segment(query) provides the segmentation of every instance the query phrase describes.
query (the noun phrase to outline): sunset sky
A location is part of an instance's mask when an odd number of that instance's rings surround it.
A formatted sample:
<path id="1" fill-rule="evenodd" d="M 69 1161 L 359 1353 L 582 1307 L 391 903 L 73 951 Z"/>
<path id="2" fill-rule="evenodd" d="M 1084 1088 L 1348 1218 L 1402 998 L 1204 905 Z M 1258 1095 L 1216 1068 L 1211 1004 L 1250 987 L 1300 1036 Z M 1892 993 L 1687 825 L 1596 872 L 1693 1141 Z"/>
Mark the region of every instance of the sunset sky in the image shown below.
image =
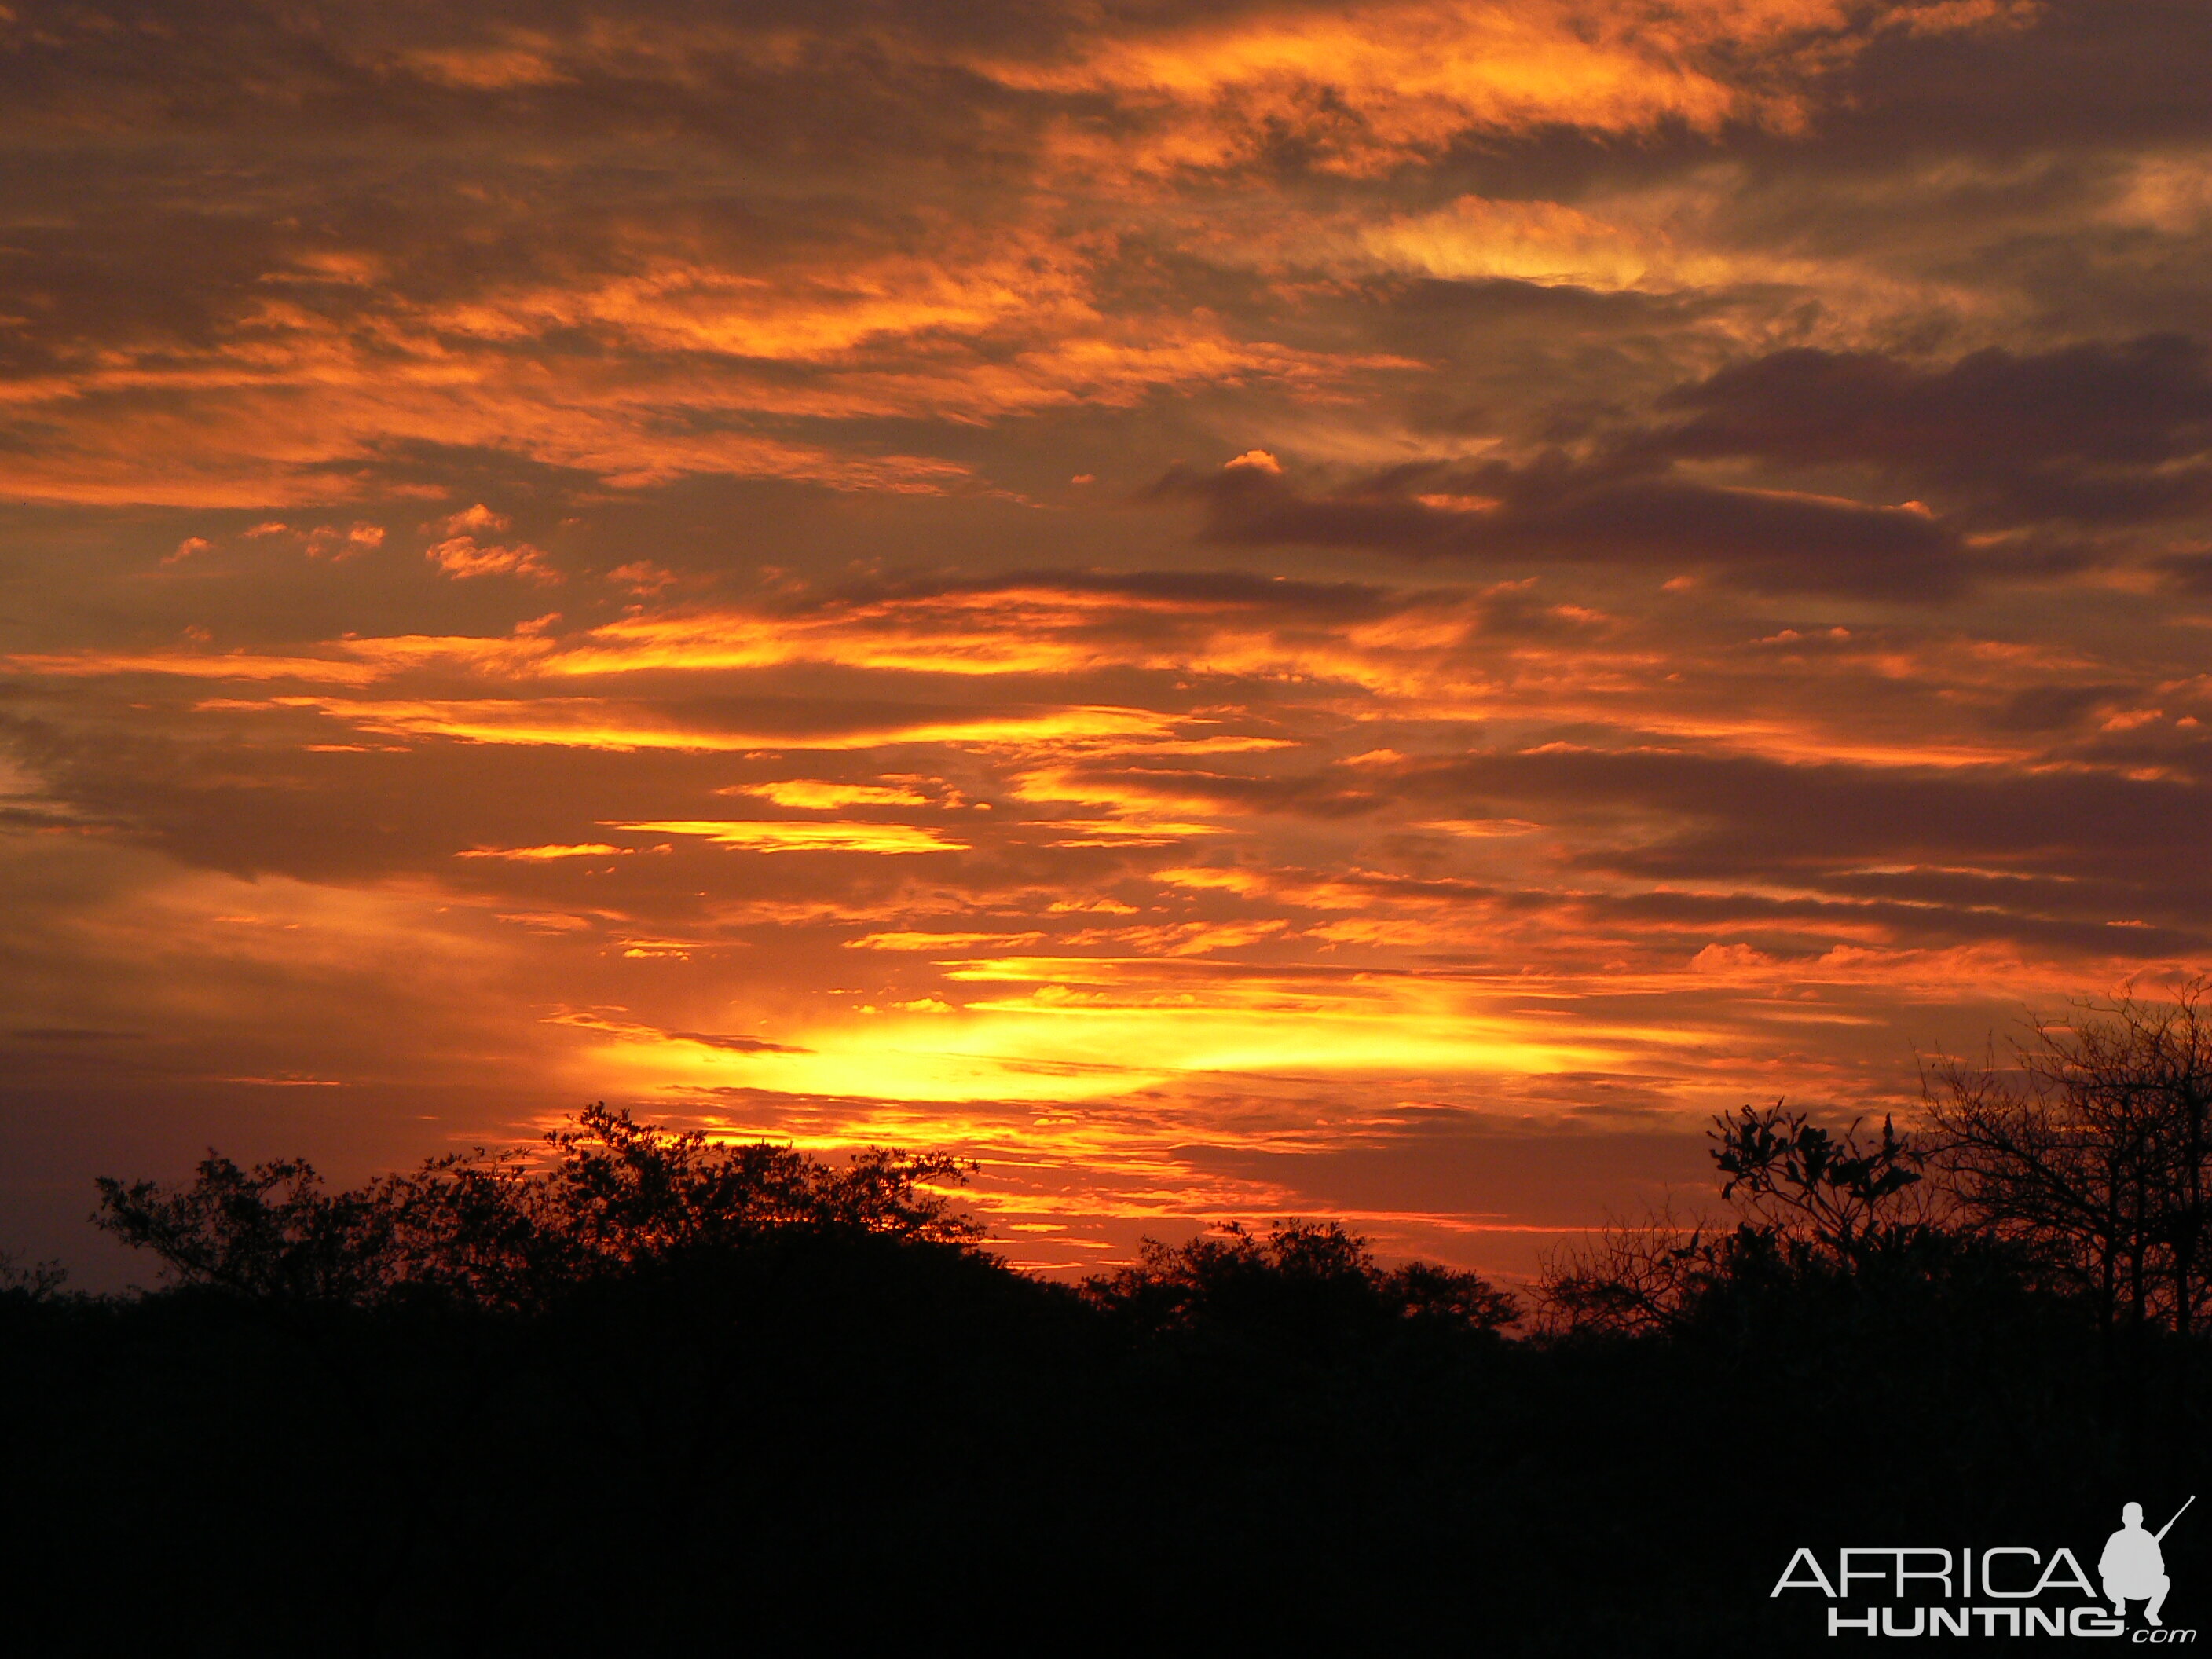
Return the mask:
<path id="1" fill-rule="evenodd" d="M 304 1152 L 342 1179 L 543 1129 L 585 1101 L 830 1152 L 869 1143 L 961 1152 L 1000 1249 L 1064 1273 L 1228 1216 L 1340 1216 L 1383 1249 L 1519 1274 L 1571 1231 L 1702 1182 L 1709 1114 L 1777 1096 L 1834 1115 L 1911 1108 L 1919 1054 L 1978 1049 L 2030 1010 L 2212 963 L 2212 9 L 2198 0 L 777 0 L 349 4 L 5 0 L 0 53 L 0 1247 L 122 1273 L 85 1225 L 94 1174 L 180 1176 L 210 1144 L 243 1158 Z"/>

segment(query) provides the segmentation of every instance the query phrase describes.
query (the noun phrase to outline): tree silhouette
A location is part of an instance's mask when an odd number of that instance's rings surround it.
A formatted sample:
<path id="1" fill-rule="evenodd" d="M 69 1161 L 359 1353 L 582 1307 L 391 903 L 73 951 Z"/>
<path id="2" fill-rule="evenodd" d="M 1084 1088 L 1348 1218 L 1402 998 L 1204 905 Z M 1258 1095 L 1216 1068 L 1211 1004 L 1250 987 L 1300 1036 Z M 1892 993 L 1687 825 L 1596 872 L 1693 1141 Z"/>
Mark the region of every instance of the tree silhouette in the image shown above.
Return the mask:
<path id="1" fill-rule="evenodd" d="M 27 1263 L 10 1253 L 0 1251 L 0 1297 L 34 1304 L 48 1302 L 60 1293 L 68 1276 L 66 1269 L 58 1261 L 49 1261 Z"/>
<path id="2" fill-rule="evenodd" d="M 1389 1271 L 1378 1265 L 1364 1239 L 1334 1222 L 1278 1221 L 1263 1238 L 1236 1221 L 1176 1248 L 1150 1238 L 1141 1241 L 1137 1261 L 1111 1274 L 1094 1277 L 1084 1286 L 1089 1299 L 1127 1327 L 1152 1336 L 1197 1332 L 1227 1334 L 1313 1353 L 1375 1339 L 1405 1327 L 1492 1334 L 1512 1323 L 1518 1313 L 1516 1298 L 1476 1275 L 1418 1261 Z"/>
<path id="3" fill-rule="evenodd" d="M 1885 1116 L 1878 1139 L 1862 1140 L 1858 1120 L 1839 1133 L 1813 1124 L 1805 1113 L 1788 1110 L 1779 1100 L 1771 1109 L 1742 1108 L 1735 1117 L 1717 1116 L 1711 1139 L 1723 1200 L 1735 1203 L 1753 1224 L 1776 1238 L 1794 1238 L 1849 1260 L 1899 1231 L 1925 1224 L 1929 1214 L 1914 1189 L 1923 1182 L 1923 1153 Z"/>
<path id="4" fill-rule="evenodd" d="M 2161 1323 L 2185 1334 L 2198 1325 L 2209 1297 L 2208 1226 L 2212 1226 L 2212 981 L 2200 976 L 2182 987 L 2172 1000 L 2084 1000 L 2069 1024 L 2035 1022 L 2011 1047 L 2012 1066 L 1972 1066 L 1940 1055 L 1923 1077 L 1936 1168 L 1972 1225 L 2031 1249 L 2056 1283 L 2087 1297 L 2103 1328 Z"/>
<path id="5" fill-rule="evenodd" d="M 1613 1224 L 1589 1244 L 1553 1256 L 1539 1290 L 1540 1322 L 1547 1331 L 1648 1334 L 1681 1330 L 1751 1289 L 1948 1271 L 1956 1266 L 1942 1224 L 1947 1198 L 1925 1180 L 1926 1152 L 1886 1117 L 1877 1135 L 1863 1132 L 1862 1119 L 1832 1131 L 1780 1102 L 1714 1116 L 1708 1139 L 1720 1198 L 1734 1212 L 1731 1221 L 1661 1209 L 1638 1223 Z"/>
<path id="6" fill-rule="evenodd" d="M 99 1224 L 131 1244 L 155 1253 L 180 1283 L 215 1287 L 273 1304 L 366 1306 L 428 1299 L 491 1307 L 529 1307 L 566 1288 L 684 1254 L 732 1249 L 787 1228 L 850 1233 L 972 1248 L 982 1231 L 939 1187 L 963 1183 L 972 1167 L 948 1156 L 869 1149 L 841 1167 L 770 1143 L 718 1145 L 702 1133 L 640 1123 L 600 1103 L 545 1138 L 540 1155 L 479 1149 L 430 1159 L 414 1171 L 377 1176 L 359 1188 L 332 1193 L 304 1160 L 279 1160 L 245 1168 L 211 1152 L 183 1188 L 101 1177 Z"/>

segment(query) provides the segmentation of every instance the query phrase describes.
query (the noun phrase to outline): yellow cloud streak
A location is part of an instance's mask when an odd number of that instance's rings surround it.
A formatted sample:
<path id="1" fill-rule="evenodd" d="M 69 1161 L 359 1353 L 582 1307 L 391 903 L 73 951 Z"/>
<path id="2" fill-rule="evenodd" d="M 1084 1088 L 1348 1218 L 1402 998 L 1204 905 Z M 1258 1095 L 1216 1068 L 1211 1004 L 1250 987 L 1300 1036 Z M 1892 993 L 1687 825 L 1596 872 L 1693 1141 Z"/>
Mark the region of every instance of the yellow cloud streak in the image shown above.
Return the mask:
<path id="1" fill-rule="evenodd" d="M 471 848 L 457 853 L 455 857 L 472 859 L 495 859 L 508 860 L 545 860 L 571 858 L 629 854 L 636 850 L 601 843 L 585 843 L 570 845 L 553 844 L 507 848 Z"/>
<path id="2" fill-rule="evenodd" d="M 887 786 L 842 784 L 817 780 L 787 780 L 740 787 L 730 792 L 759 796 L 782 806 L 816 810 L 833 810 L 851 805 L 931 805 L 929 799 L 911 789 Z"/>
<path id="3" fill-rule="evenodd" d="M 635 832 L 702 837 L 720 845 L 769 853 L 799 851 L 845 851 L 896 854 L 967 850 L 969 845 L 934 830 L 917 826 L 850 822 L 670 820 L 640 822 L 607 822 L 605 826 Z"/>
<path id="4" fill-rule="evenodd" d="M 361 731 L 406 737 L 445 737 L 480 743 L 558 745 L 620 750 L 659 749 L 702 751 L 864 749 L 891 743 L 1015 744 L 1165 736 L 1176 727 L 1174 717 L 1146 710 L 1077 706 L 1022 715 L 981 715 L 963 720 L 921 719 L 910 725 L 877 724 L 864 730 L 818 733 L 717 732 L 647 723 L 645 711 L 595 698 L 451 701 L 365 701 L 312 696 L 288 696 L 258 700 L 209 699 L 194 707 L 212 711 L 310 709 L 347 722 Z"/>
<path id="5" fill-rule="evenodd" d="M 845 948 L 899 951 L 960 951 L 981 947 L 1001 949 L 1039 941 L 1046 936 L 1036 931 L 1024 933 L 892 931 L 872 933 L 845 942 Z"/>

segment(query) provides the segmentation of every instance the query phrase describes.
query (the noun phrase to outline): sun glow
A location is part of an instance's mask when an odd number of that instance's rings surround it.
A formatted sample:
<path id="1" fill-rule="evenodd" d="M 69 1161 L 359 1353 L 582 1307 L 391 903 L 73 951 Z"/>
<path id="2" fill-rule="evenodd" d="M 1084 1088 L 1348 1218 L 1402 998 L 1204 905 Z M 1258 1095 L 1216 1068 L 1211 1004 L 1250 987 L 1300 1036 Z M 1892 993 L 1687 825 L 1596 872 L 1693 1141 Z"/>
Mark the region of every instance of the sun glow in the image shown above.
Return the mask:
<path id="1" fill-rule="evenodd" d="M 1462 1012 L 1449 995 L 1403 990 L 1330 999 L 1276 986 L 1182 1003 L 1170 997 L 1093 1000 L 1044 985 L 1027 993 L 919 1014 L 885 1009 L 839 1025 L 803 1029 L 795 1035 L 805 1054 L 732 1054 L 682 1042 L 620 1040 L 580 1056 L 595 1074 L 620 1076 L 624 1086 L 659 1093 L 732 1087 L 811 1096 L 883 1097 L 939 1103 L 1103 1099 L 1206 1077 L 1298 1075 L 1351 1079 L 1416 1073 L 1470 1076 L 1559 1073 L 1620 1063 L 1624 1050 L 1610 1043 L 1564 1043 L 1554 1033 L 1518 1029 L 1512 1022 Z"/>

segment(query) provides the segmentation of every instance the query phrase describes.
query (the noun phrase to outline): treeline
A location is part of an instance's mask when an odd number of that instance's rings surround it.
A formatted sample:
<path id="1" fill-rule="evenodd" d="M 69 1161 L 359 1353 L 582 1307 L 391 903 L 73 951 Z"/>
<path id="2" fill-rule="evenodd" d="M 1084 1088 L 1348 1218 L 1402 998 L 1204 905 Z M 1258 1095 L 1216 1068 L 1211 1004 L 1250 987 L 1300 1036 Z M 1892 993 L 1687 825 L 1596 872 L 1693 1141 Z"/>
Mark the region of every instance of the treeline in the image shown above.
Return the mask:
<path id="1" fill-rule="evenodd" d="M 2201 983 L 2166 1003 L 2120 1000 L 2032 1032 L 2005 1066 L 1936 1063 L 1918 1128 L 1826 1127 L 1781 1104 L 1716 1121 L 1717 1211 L 1619 1225 L 1519 1293 L 1431 1264 L 1387 1267 L 1333 1223 L 1228 1228 L 1073 1286 L 1009 1270 L 956 1205 L 957 1160 L 878 1152 L 836 1165 L 772 1146 L 720 1146 L 595 1106 L 533 1151 L 459 1154 L 338 1192 L 297 1160 L 245 1168 L 212 1155 L 185 1186 L 101 1182 L 100 1223 L 166 1265 L 169 1288 L 141 1297 L 75 1297 L 50 1275 L 16 1273 L 0 1292 L 0 1400 L 10 1506 L 32 1534 L 5 1558 L 11 1627 L 39 1654 L 824 1651 L 863 1645 L 1383 1652 L 1445 1643 L 1501 1655 L 1781 1654 L 1828 1646 L 1819 1608 L 1767 1596 L 1797 1545 L 2018 1542 L 2094 1550 L 2129 1498 L 2170 1510 L 2204 1474 L 2212 1036 Z M 2212 1555 L 2180 1531 L 2167 1544 L 2175 1623 L 2212 1591 Z"/>
<path id="2" fill-rule="evenodd" d="M 1887 1119 L 1877 1134 L 1826 1129 L 1781 1104 L 1715 1120 L 1712 1154 L 1729 1218 L 1685 1222 L 1663 1211 L 1555 1264 L 1539 1291 L 1545 1325 L 1553 1331 L 1667 1332 L 1698 1322 L 1706 1302 L 1780 1276 L 1785 1282 L 1903 1278 L 1933 1291 L 1958 1279 L 2043 1302 L 2051 1316 L 2093 1325 L 2108 1352 L 2139 1353 L 2154 1335 L 2193 1336 L 2212 1304 L 2212 980 L 2197 979 L 2167 1001 L 2084 1002 L 2066 1023 L 2034 1023 L 1999 1065 L 1993 1055 L 1975 1065 L 1940 1055 L 1923 1073 L 1923 1128 L 1904 1135 Z"/>

